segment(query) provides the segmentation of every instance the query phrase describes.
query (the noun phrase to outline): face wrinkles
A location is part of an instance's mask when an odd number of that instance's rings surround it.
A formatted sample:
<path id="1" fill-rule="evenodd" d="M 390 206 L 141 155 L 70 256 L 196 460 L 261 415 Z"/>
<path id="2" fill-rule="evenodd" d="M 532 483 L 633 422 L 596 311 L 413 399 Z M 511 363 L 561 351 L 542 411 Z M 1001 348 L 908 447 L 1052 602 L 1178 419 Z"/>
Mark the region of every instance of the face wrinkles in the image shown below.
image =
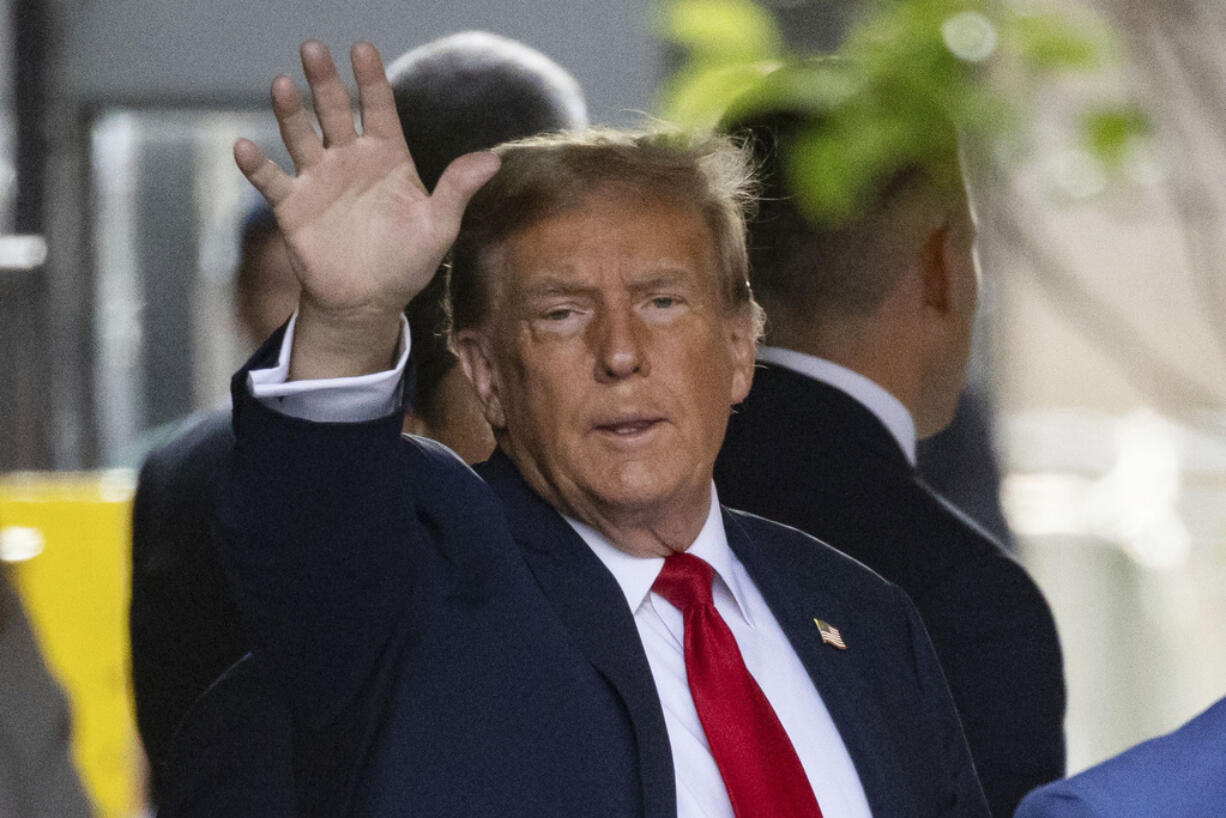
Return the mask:
<path id="1" fill-rule="evenodd" d="M 485 331 L 491 374 L 487 398 L 495 401 L 505 422 L 499 440 L 531 485 L 558 509 L 592 525 L 626 550 L 663 553 L 689 546 L 709 508 L 711 468 L 722 440 L 730 406 L 747 393 L 754 351 L 748 321 L 729 317 L 719 298 L 713 241 L 698 211 L 672 202 L 622 196 L 588 198 L 582 207 L 534 224 L 507 239 L 496 304 Z"/>

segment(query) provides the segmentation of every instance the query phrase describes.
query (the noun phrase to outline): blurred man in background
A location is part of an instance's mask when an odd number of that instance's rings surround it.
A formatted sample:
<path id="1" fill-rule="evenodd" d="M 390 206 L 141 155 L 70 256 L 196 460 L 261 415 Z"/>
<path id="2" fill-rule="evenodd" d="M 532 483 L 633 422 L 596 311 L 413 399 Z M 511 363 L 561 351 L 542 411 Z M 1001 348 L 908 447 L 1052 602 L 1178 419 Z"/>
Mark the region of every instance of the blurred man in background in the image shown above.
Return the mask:
<path id="1" fill-rule="evenodd" d="M 151 763 L 155 797 L 164 786 L 163 769 L 174 733 L 187 708 L 215 678 L 244 654 L 247 644 L 218 559 L 213 529 L 213 477 L 234 446 L 229 409 L 206 415 L 149 457 L 141 471 L 133 517 L 133 590 L 130 620 L 138 726 Z M 389 66 L 397 112 L 423 183 L 431 189 L 450 160 L 461 154 L 538 133 L 585 127 L 586 107 L 577 81 L 547 57 L 522 44 L 480 31 L 447 36 L 408 52 Z M 470 462 L 485 459 L 494 443 L 469 385 L 445 341 L 444 276 L 438 276 L 408 306 L 415 363 L 412 408 L 404 423 L 406 430 L 440 440 Z M 288 266 L 285 247 L 270 210 L 262 206 L 245 223 L 237 282 L 239 317 L 252 342 L 263 339 L 289 316 L 297 304 L 298 284 Z"/>
<path id="2" fill-rule="evenodd" d="M 261 202 L 252 208 L 244 220 L 239 243 L 239 260 L 234 276 L 235 300 L 235 314 L 246 343 L 256 345 L 284 322 L 296 307 L 300 289 L 291 267 L 285 242 L 280 235 L 272 211 Z"/>
<path id="3" fill-rule="evenodd" d="M 872 182 L 853 214 L 821 227 L 802 212 L 786 171 L 786 152 L 820 123 L 788 110 L 754 114 L 730 127 L 748 134 L 763 170 L 764 196 L 750 230 L 752 284 L 768 315 L 766 345 L 760 349 L 753 391 L 733 414 L 716 470 L 717 485 L 728 504 L 807 531 L 864 563 L 903 588 L 915 600 L 941 660 L 993 813 L 1008 816 L 1029 788 L 1063 775 L 1065 691 L 1059 645 L 1049 607 L 1031 579 L 984 531 L 934 493 L 916 474 L 916 440 L 937 433 L 950 422 L 965 376 L 977 300 L 978 274 L 973 250 L 974 226 L 962 178 L 938 178 L 920 166 L 902 168 Z M 958 168 L 957 155 L 943 157 L 945 167 Z"/>

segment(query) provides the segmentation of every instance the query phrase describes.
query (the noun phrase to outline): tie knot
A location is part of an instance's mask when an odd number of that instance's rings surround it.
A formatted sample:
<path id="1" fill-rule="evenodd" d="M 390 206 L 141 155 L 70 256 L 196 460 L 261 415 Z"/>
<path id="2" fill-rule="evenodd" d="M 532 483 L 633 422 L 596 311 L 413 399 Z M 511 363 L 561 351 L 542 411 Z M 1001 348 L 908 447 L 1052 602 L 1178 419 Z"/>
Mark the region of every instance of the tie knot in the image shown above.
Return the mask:
<path id="1" fill-rule="evenodd" d="M 712 584 L 714 569 L 700 558 L 686 553 L 678 553 L 666 558 L 663 568 L 652 586 L 653 590 L 662 596 L 685 614 L 694 605 L 712 605 Z"/>

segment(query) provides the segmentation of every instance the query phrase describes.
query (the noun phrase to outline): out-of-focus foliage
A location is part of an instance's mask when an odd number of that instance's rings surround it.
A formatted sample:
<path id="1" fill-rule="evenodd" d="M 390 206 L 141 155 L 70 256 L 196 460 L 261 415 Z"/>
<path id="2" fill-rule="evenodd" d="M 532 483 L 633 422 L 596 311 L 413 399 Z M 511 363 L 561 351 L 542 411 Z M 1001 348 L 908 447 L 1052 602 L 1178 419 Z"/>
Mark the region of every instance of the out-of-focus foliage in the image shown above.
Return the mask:
<path id="1" fill-rule="evenodd" d="M 1082 129 L 1089 151 L 1112 169 L 1119 167 L 1124 161 L 1137 136 L 1150 130 L 1148 118 L 1136 108 L 1126 107 L 1109 107 L 1092 110 L 1085 114 Z"/>
<path id="2" fill-rule="evenodd" d="M 1048 14 L 1023 15 L 994 0 L 883 0 L 869 4 L 834 55 L 789 53 L 771 12 L 750 0 L 675 0 L 662 7 L 661 28 L 665 37 L 685 49 L 686 60 L 662 91 L 659 108 L 661 117 L 690 128 L 712 128 L 723 118 L 743 120 L 756 112 L 788 110 L 812 121 L 804 136 L 787 145 L 786 163 L 801 205 L 817 220 L 837 220 L 852 212 L 866 183 L 907 165 L 920 165 L 938 178 L 958 171 L 952 162 L 955 135 L 996 144 L 1021 144 L 1034 91 L 1057 72 L 1093 70 L 1112 49 L 1106 33 Z M 1108 168 L 1117 166 L 1131 140 L 1145 129 L 1145 118 L 1125 108 L 1088 112 L 1084 118 L 1085 146 Z"/>
<path id="3" fill-rule="evenodd" d="M 675 0 L 664 8 L 661 28 L 669 39 L 686 50 L 686 60 L 664 89 L 662 113 L 669 121 L 698 128 L 709 128 L 715 125 L 730 102 L 750 90 L 759 79 L 782 65 L 783 39 L 770 12 L 751 0 Z"/>

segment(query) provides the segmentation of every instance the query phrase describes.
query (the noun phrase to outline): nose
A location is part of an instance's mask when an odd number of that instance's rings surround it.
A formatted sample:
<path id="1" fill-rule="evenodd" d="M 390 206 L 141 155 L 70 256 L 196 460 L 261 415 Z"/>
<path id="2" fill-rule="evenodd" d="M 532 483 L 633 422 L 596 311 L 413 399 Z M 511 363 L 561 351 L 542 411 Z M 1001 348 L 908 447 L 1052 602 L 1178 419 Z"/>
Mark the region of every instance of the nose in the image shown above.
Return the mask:
<path id="1" fill-rule="evenodd" d="M 600 317 L 595 323 L 595 375 L 598 382 L 615 382 L 636 375 L 645 375 L 649 373 L 648 357 L 646 353 L 647 329 L 638 315 L 631 308 L 603 310 Z"/>

